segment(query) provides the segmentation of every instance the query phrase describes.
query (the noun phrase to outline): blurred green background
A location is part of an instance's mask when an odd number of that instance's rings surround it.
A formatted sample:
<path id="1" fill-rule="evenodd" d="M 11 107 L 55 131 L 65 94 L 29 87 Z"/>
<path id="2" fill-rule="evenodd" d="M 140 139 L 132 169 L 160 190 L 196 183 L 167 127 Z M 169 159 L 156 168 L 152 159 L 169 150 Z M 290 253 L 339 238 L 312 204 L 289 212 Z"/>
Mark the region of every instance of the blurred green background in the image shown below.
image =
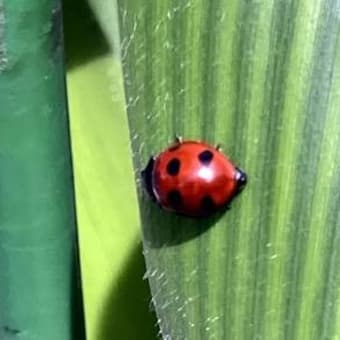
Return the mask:
<path id="1" fill-rule="evenodd" d="M 157 334 L 156 320 L 150 305 L 150 295 L 147 281 L 143 280 L 145 270 L 142 252 L 141 238 L 128 135 L 127 119 L 124 106 L 124 97 L 119 60 L 110 46 L 87 2 L 83 0 L 64 0 L 64 23 L 66 50 L 68 92 L 78 220 L 87 338 L 91 340 L 120 339 L 155 339 Z"/>

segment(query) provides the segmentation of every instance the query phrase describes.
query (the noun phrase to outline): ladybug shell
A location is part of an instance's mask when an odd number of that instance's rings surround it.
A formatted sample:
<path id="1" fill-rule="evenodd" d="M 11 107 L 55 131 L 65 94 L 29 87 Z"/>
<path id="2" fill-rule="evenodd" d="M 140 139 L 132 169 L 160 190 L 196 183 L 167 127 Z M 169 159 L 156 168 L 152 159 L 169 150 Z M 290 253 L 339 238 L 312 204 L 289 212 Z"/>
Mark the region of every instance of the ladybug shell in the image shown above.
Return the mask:
<path id="1" fill-rule="evenodd" d="M 246 182 L 246 177 L 244 173 L 233 165 L 229 159 L 222 153 L 210 145 L 202 142 L 192 141 L 183 141 L 175 144 L 167 149 L 156 157 L 145 171 L 144 177 L 149 184 L 149 192 L 163 208 L 184 215 L 194 217 L 208 216 L 228 205 L 228 204 Z M 149 175 L 149 181 L 146 179 Z"/>

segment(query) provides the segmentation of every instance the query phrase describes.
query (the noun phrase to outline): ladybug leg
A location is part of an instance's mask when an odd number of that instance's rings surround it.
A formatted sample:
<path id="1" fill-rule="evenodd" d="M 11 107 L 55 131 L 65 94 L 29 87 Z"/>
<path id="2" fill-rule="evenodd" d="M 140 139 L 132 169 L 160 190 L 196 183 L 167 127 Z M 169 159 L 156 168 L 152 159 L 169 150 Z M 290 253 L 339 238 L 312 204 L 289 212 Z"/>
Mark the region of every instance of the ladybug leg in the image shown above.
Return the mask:
<path id="1" fill-rule="evenodd" d="M 215 149 L 218 151 L 222 151 L 222 148 L 220 143 L 218 143 L 217 145 L 216 143 Z"/>
<path id="2" fill-rule="evenodd" d="M 182 144 L 183 140 L 183 137 L 176 134 L 175 137 L 175 142 L 178 144 Z"/>
<path id="3" fill-rule="evenodd" d="M 146 167 L 141 171 L 141 175 L 143 182 L 144 187 L 151 198 L 156 201 L 156 198 L 153 191 L 152 186 L 152 174 L 154 166 L 155 158 L 156 157 L 151 157 Z"/>

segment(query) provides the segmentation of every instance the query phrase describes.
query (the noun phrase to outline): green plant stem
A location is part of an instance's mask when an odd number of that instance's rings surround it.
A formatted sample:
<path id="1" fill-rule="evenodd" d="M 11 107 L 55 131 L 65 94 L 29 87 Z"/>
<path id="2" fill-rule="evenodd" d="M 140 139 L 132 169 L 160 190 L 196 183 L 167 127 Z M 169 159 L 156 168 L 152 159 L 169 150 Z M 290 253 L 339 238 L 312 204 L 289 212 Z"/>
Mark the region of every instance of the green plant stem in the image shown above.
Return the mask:
<path id="1" fill-rule="evenodd" d="M 59 1 L 39 0 L 26 1 L 8 0 L 0 0 L 0 269 L 0 339 L 53 340 L 82 339 L 82 318 L 78 291 L 75 243 L 76 239 L 72 175 L 64 75 L 61 8 Z"/>

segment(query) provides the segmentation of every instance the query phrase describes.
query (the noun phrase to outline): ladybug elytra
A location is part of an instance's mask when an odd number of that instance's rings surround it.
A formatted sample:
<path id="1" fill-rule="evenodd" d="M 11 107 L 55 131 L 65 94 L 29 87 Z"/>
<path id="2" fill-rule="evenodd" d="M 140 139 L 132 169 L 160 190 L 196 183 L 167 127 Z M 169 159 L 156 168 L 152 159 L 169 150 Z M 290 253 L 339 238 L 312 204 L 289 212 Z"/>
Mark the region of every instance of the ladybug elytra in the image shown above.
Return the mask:
<path id="1" fill-rule="evenodd" d="M 150 159 L 148 164 L 142 172 L 145 187 L 150 196 L 164 209 L 179 214 L 191 217 L 207 217 L 220 210 L 227 208 L 232 199 L 243 189 L 247 182 L 247 177 L 245 173 L 237 167 L 220 151 L 218 146 L 214 147 L 204 142 L 188 140 L 183 141 L 178 137 L 176 143 L 172 145 L 162 152 L 157 156 Z"/>

